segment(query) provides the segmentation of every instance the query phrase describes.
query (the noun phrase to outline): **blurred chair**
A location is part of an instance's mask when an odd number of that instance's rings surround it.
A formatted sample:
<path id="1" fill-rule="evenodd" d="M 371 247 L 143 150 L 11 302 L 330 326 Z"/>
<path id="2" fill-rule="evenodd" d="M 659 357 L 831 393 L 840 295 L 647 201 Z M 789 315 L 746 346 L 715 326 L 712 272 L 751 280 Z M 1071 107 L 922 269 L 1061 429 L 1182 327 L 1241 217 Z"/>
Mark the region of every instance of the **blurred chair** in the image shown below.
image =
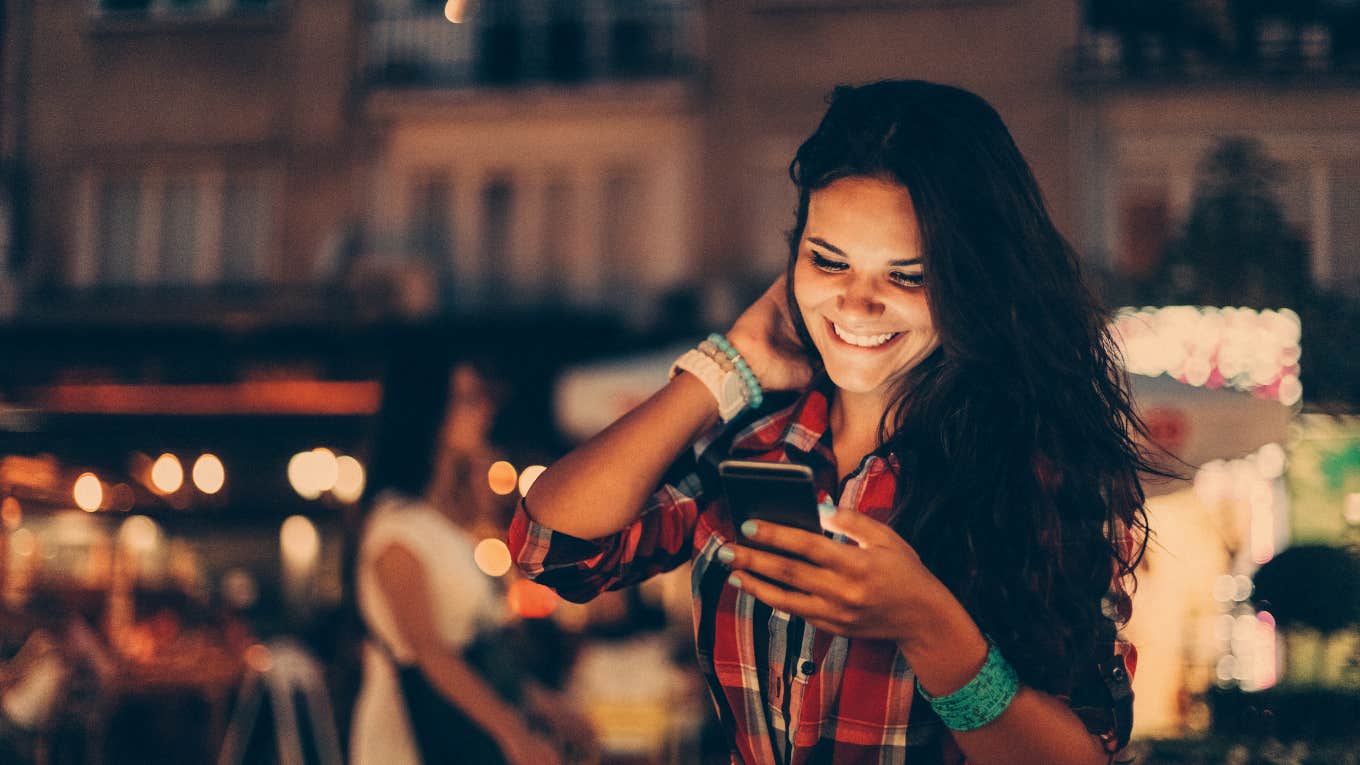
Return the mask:
<path id="1" fill-rule="evenodd" d="M 280 639 L 269 642 L 262 651 L 250 658 L 251 670 L 244 681 L 225 738 L 218 765 L 243 765 L 247 760 L 263 706 L 267 702 L 272 715 L 274 741 L 279 765 L 302 765 L 311 761 L 323 765 L 343 765 L 338 735 L 321 665 L 304 649 L 292 640 Z M 305 740 L 304 731 L 310 733 L 310 741 Z"/>

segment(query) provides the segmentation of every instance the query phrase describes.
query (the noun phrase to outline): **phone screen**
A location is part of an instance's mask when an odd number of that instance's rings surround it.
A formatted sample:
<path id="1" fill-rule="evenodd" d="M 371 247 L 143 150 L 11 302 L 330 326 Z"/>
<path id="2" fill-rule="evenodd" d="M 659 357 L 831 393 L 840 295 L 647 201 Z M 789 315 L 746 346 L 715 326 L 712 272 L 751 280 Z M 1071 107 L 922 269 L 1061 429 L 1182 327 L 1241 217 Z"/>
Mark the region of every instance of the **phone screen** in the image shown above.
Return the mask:
<path id="1" fill-rule="evenodd" d="M 719 463 L 719 474 L 722 481 L 732 519 L 739 533 L 741 525 L 748 519 L 764 520 L 805 530 L 818 534 L 822 532 L 817 506 L 817 496 L 811 469 L 803 465 L 733 460 Z"/>

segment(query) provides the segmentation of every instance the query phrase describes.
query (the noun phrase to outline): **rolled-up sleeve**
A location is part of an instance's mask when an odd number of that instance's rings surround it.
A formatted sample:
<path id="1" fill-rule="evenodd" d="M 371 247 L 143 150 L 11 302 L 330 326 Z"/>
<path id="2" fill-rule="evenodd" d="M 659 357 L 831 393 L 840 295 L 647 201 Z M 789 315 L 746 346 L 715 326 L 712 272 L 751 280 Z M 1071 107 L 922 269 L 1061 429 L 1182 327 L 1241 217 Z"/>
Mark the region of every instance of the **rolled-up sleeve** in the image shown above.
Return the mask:
<path id="1" fill-rule="evenodd" d="M 678 566 L 691 557 L 695 527 L 704 498 L 694 459 L 687 456 L 671 468 L 664 483 L 650 498 L 638 519 L 617 533 L 588 541 L 552 529 L 535 521 L 524 500 L 519 504 L 509 531 L 509 547 L 520 569 L 530 578 L 557 591 L 563 598 L 575 602 L 585 602 L 605 591 L 626 587 Z"/>

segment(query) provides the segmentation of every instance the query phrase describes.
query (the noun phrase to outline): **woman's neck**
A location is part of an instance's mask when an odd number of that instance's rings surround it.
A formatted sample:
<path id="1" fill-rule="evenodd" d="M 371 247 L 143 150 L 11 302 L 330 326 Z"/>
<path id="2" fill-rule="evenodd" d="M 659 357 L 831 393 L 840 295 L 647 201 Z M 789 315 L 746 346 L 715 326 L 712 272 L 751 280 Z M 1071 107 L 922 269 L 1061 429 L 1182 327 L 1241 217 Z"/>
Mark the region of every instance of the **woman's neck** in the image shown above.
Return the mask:
<path id="1" fill-rule="evenodd" d="M 856 466 L 865 455 L 880 445 L 879 430 L 887 404 L 879 392 L 863 393 L 848 392 L 838 388 L 835 392 L 829 409 L 829 422 L 833 436 L 833 445 L 842 477 Z"/>

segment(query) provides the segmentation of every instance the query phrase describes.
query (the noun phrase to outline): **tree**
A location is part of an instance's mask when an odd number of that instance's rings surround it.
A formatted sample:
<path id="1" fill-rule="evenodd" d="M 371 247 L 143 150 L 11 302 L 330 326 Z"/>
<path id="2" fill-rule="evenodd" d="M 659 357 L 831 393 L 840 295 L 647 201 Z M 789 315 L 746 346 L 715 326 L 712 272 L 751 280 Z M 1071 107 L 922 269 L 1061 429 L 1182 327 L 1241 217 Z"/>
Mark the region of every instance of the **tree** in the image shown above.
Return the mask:
<path id="1" fill-rule="evenodd" d="M 1149 287 L 1165 303 L 1300 309 L 1312 294 L 1307 246 L 1285 219 L 1276 193 L 1282 175 L 1280 165 L 1267 156 L 1258 142 L 1247 138 L 1228 138 L 1219 142 L 1201 163 L 1190 213 L 1181 234 L 1172 242 Z"/>

